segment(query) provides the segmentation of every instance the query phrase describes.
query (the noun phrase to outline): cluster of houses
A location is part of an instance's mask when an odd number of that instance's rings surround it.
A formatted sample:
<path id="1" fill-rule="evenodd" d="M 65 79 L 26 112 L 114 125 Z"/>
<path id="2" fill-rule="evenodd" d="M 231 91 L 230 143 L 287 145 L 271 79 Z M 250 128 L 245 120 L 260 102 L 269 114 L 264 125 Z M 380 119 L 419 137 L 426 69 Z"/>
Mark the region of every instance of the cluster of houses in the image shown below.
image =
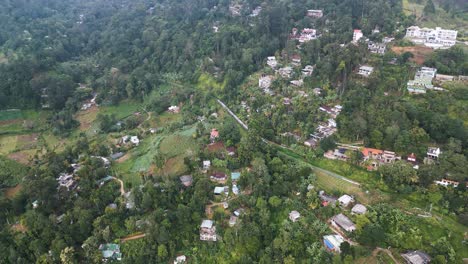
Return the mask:
<path id="1" fill-rule="evenodd" d="M 356 226 L 351 219 L 342 213 L 340 213 L 330 218 L 330 224 L 336 229 L 336 233 L 323 236 L 323 242 L 326 249 L 331 252 L 335 252 L 340 253 L 340 244 L 347 240 L 344 238 L 345 234 L 344 232 L 352 232 L 356 230 Z M 338 205 L 342 208 L 345 209 L 349 207 L 354 204 L 351 210 L 351 215 L 367 214 L 367 209 L 364 205 L 357 203 L 356 205 L 353 197 L 349 195 L 345 194 L 338 198 L 328 195 L 323 191 L 319 191 L 319 198 L 321 201 L 322 206 L 334 206 Z"/>
<path id="2" fill-rule="evenodd" d="M 416 44 L 421 44 L 434 49 L 444 49 L 452 47 L 456 44 L 457 34 L 458 32 L 455 30 L 451 30 L 443 29 L 439 27 L 434 28 L 421 28 L 417 26 L 412 26 L 407 29 L 405 37 L 410 40 Z"/>
<path id="3" fill-rule="evenodd" d="M 328 159 L 335 160 L 348 161 L 349 157 L 347 153 L 348 150 L 353 151 L 359 151 L 362 155 L 362 164 L 366 166 L 369 171 L 377 170 L 381 165 L 394 163 L 395 161 L 402 160 L 402 157 L 398 155 L 393 151 L 376 149 L 363 147 L 365 148 L 344 145 L 340 145 L 340 147 L 336 149 L 324 153 L 324 157 Z M 423 161 L 426 164 L 431 164 L 435 162 L 439 159 L 441 152 L 440 148 L 434 147 L 429 147 L 427 151 L 426 156 Z M 419 163 L 414 153 L 411 153 L 406 157 L 405 161 L 411 164 L 414 169 L 419 169 Z M 441 182 L 436 184 L 447 186 L 447 184 Z"/>
<path id="4" fill-rule="evenodd" d="M 437 69 L 428 67 L 421 67 L 416 73 L 414 79 L 407 82 L 407 91 L 413 94 L 421 94 L 426 93 L 427 90 L 442 90 L 442 88 L 435 87 L 432 83 L 432 81 L 435 77 L 436 75 Z"/>
<path id="5" fill-rule="evenodd" d="M 324 112 L 330 115 L 330 118 L 325 122 L 319 124 L 314 133 L 310 135 L 312 137 L 304 142 L 304 146 L 305 145 L 312 148 L 316 148 L 321 140 L 330 136 L 334 134 L 337 130 L 336 118 L 340 113 L 342 109 L 342 105 L 336 105 L 332 107 L 328 106 L 323 106 L 319 107 L 319 110 Z"/>

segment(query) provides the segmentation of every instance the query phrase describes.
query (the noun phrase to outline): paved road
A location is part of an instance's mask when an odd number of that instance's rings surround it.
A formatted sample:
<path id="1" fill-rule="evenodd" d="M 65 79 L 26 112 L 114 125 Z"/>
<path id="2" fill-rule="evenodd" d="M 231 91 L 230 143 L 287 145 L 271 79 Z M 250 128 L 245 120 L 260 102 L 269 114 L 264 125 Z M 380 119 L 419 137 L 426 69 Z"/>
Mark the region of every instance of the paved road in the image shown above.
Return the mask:
<path id="1" fill-rule="evenodd" d="M 306 160 L 302 158 L 301 161 L 305 162 L 311 166 L 314 170 L 319 171 L 325 174 L 338 179 L 345 181 L 354 185 L 360 186 L 360 183 L 357 182 L 349 179 L 345 177 L 324 169 L 318 167 L 311 164 Z M 245 129 L 248 130 L 248 126 L 235 114 L 220 100 L 218 98 L 217 101 L 235 120 Z M 270 145 L 288 150 L 295 153 L 291 148 L 281 145 L 263 138 L 262 137 L 262 141 Z M 287 153 L 283 153 L 285 154 L 289 156 Z"/>

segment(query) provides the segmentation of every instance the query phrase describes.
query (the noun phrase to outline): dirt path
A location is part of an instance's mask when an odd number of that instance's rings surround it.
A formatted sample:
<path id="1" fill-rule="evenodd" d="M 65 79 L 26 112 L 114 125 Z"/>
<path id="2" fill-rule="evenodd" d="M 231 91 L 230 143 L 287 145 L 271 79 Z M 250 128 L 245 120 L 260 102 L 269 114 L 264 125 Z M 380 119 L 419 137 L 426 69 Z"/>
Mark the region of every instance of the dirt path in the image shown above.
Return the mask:
<path id="1" fill-rule="evenodd" d="M 114 180 L 120 183 L 120 192 L 123 197 L 126 193 L 124 188 L 124 184 L 123 181 L 115 177 L 112 177 Z"/>
<path id="2" fill-rule="evenodd" d="M 131 235 L 123 238 L 119 240 L 122 242 L 124 242 L 138 239 L 143 238 L 147 235 L 144 233 L 140 233 L 132 235 Z"/>
<path id="3" fill-rule="evenodd" d="M 400 262 L 394 257 L 392 253 L 389 249 L 385 249 L 377 247 L 372 253 L 372 256 L 375 257 L 376 257 L 379 252 L 381 252 L 381 251 L 386 253 L 396 264 L 400 264 Z"/>

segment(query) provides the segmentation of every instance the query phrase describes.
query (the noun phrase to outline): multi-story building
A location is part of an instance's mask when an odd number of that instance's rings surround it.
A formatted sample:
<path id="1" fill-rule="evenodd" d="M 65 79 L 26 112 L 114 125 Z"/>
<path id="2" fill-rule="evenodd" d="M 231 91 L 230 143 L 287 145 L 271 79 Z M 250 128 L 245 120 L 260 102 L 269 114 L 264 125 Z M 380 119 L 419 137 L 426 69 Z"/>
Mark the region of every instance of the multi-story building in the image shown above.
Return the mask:
<path id="1" fill-rule="evenodd" d="M 424 44 L 424 45 L 435 49 L 442 48 L 449 48 L 456 44 L 456 40 L 458 32 L 455 30 L 451 30 L 441 29 L 439 26 L 434 29 L 430 28 L 420 28 L 417 26 L 412 26 L 407 29 L 405 37 L 413 42 L 417 44 Z"/>

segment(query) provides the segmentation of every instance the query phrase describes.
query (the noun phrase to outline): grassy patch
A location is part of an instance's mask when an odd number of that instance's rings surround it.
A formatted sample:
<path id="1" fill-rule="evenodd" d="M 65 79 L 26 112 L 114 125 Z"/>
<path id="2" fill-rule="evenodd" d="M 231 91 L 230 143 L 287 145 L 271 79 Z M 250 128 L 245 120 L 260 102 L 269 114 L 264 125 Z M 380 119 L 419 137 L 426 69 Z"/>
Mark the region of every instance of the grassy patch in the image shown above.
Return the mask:
<path id="1" fill-rule="evenodd" d="M 112 114 L 116 116 L 117 119 L 122 119 L 126 117 L 139 110 L 141 106 L 141 104 L 136 102 L 126 101 L 128 102 L 123 102 L 118 105 L 114 106 L 100 106 L 100 110 L 99 113 L 112 115 Z"/>
<path id="2" fill-rule="evenodd" d="M 17 136 L 0 136 L 0 155 L 5 155 L 10 153 L 16 149 L 17 140 Z"/>

